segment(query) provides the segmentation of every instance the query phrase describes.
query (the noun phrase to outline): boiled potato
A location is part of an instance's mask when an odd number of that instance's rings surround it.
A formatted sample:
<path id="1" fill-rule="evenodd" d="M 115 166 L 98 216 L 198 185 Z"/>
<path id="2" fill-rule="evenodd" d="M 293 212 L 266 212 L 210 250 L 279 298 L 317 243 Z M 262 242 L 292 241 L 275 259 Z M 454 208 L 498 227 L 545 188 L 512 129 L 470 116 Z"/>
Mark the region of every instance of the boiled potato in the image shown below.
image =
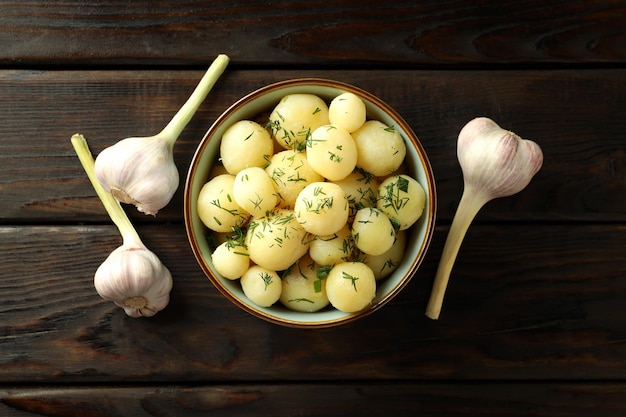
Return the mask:
<path id="1" fill-rule="evenodd" d="M 202 186 L 198 196 L 197 205 L 198 216 L 205 226 L 214 231 L 219 232 L 231 232 L 234 227 L 241 227 L 249 219 L 250 215 L 236 203 L 233 197 L 233 187 L 236 176 L 229 174 L 224 174 L 216 176 Z"/>
<path id="2" fill-rule="evenodd" d="M 351 135 L 345 129 L 331 125 L 325 125 L 318 128 L 312 132 L 311 137 L 306 143 L 306 151 L 307 159 L 313 169 L 328 180 L 334 181 L 343 179 L 353 171 L 356 165 L 357 159 L 357 150 L 355 142 Z"/>
<path id="3" fill-rule="evenodd" d="M 235 123 L 224 131 L 220 145 L 220 157 L 223 165 L 229 174 L 235 175 L 241 170 L 248 167 L 263 167 L 269 158 L 274 152 L 273 141 L 268 131 L 256 122 L 248 120 L 242 120 Z"/>
<path id="4" fill-rule="evenodd" d="M 363 126 L 356 131 L 352 133 L 357 149 L 358 157 L 356 165 L 366 171 L 371 173 L 376 176 L 385 176 L 393 173 L 398 170 L 404 159 L 406 154 L 406 145 L 402 137 L 396 129 L 377 120 L 368 120 Z"/>
<path id="5" fill-rule="evenodd" d="M 250 167 L 240 170 L 235 177 L 233 188 L 233 196 L 236 202 L 245 210 L 253 216 L 261 216 L 270 211 L 277 205 L 278 197 L 273 185 L 272 180 L 263 168 L 257 167 Z"/>
<path id="6" fill-rule="evenodd" d="M 284 150 L 273 155 L 269 160 L 269 164 L 265 169 L 272 180 L 278 196 L 278 206 L 284 208 L 293 208 L 297 197 L 304 187 L 313 182 L 320 182 L 325 179 L 311 167 L 304 151 L 290 150 Z"/>
<path id="7" fill-rule="evenodd" d="M 370 267 L 360 262 L 345 262 L 335 265 L 330 271 L 326 280 L 326 290 L 328 298 L 332 306 L 341 311 L 350 313 L 360 311 L 370 305 L 376 294 L 376 280 L 373 272 Z"/>
<path id="8" fill-rule="evenodd" d="M 354 172 L 350 174 L 345 178 L 334 183 L 341 186 L 345 193 L 349 203 L 349 222 L 353 219 L 357 211 L 362 208 L 375 206 L 377 201 L 377 192 L 379 184 L 378 178 L 357 167 Z"/>
<path id="9" fill-rule="evenodd" d="M 249 300 L 261 307 L 269 307 L 279 300 L 282 289 L 282 285 L 280 277 L 275 271 L 267 269 L 257 265 L 251 267 L 242 275 L 240 280 L 243 292 Z"/>
<path id="10" fill-rule="evenodd" d="M 313 312 L 318 311 L 330 304 L 325 290 L 326 281 L 317 276 L 318 265 L 312 260 L 310 256 L 304 255 L 282 278 L 282 291 L 279 299 L 282 304 L 289 309 L 297 311 L 308 312 Z"/>
<path id="11" fill-rule="evenodd" d="M 354 93 L 346 92 L 335 97 L 329 104 L 329 119 L 331 124 L 338 126 L 349 132 L 353 132 L 360 128 L 366 121 L 366 106 L 362 99 L 355 94 Z"/>
<path id="12" fill-rule="evenodd" d="M 310 257 L 318 264 L 323 266 L 332 265 L 347 261 L 351 258 L 354 246 L 351 231 L 347 223 L 340 230 L 330 235 L 317 235 L 311 242 L 309 252 Z"/>
<path id="13" fill-rule="evenodd" d="M 406 231 L 398 231 L 396 234 L 396 238 L 394 243 L 390 249 L 382 254 L 374 256 L 370 255 L 365 255 L 363 262 L 371 268 L 377 280 L 379 280 L 388 276 L 397 268 L 404 255 L 406 244 Z"/>
<path id="14" fill-rule="evenodd" d="M 292 211 L 285 209 L 277 209 L 262 217 L 255 217 L 250 220 L 246 233 L 245 242 L 248 248 L 251 261 L 270 270 L 281 271 L 287 269 L 308 251 L 310 239 L 305 229 L 300 225 Z"/>
<path id="15" fill-rule="evenodd" d="M 378 191 L 378 198 L 377 207 L 385 213 L 397 226 L 401 230 L 405 230 L 415 223 L 422 215 L 425 205 L 426 197 L 424 189 L 418 181 L 407 175 L 403 174 L 389 177 L 380 184 Z"/>
<path id="16" fill-rule="evenodd" d="M 328 112 L 328 105 L 319 97 L 313 94 L 297 93 L 285 95 L 275 107 L 269 117 L 269 124 L 274 138 L 284 149 L 294 149 L 298 150 L 302 149 L 310 134 L 318 127 L 329 123 Z"/>
<path id="17" fill-rule="evenodd" d="M 395 240 L 395 231 L 392 223 L 385 213 L 376 208 L 363 208 L 356 213 L 352 228 L 352 234 L 356 247 L 363 252 L 369 255 L 379 255 L 385 252 L 391 248 Z"/>
<path id="18" fill-rule="evenodd" d="M 241 245 L 231 241 L 227 241 L 220 244 L 212 253 L 211 258 L 214 266 L 218 273 L 227 279 L 232 280 L 239 279 L 250 266 L 248 249 L 245 245 Z"/>
<path id="19" fill-rule="evenodd" d="M 306 231 L 315 235 L 329 235 L 334 233 L 341 229 L 347 222 L 349 212 L 349 208 L 345 193 L 341 187 L 333 183 L 327 182 L 317 182 L 308 185 L 301 191 L 296 200 L 294 211 L 297 221 Z"/>

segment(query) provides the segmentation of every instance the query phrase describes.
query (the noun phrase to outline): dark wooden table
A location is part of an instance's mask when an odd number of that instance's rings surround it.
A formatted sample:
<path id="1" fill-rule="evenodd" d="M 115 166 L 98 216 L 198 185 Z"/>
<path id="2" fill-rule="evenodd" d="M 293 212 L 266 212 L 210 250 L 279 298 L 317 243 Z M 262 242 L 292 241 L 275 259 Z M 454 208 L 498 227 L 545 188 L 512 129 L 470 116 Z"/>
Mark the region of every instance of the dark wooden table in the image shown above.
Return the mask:
<path id="1" fill-rule="evenodd" d="M 438 2 L 280 1 L 30 1 L 0 3 L 0 395 L 0 416 L 46 416 L 260 416 L 624 416 L 626 412 L 626 2 L 616 1 Z M 342 327 L 319 330 L 297 330 L 269 324 L 240 310 L 219 294 L 197 266 L 186 238 L 182 212 L 182 185 L 171 203 L 155 219 L 127 210 L 145 242 L 172 271 L 175 282 L 169 307 L 152 318 L 133 319 L 95 293 L 92 280 L 96 268 L 121 241 L 80 166 L 68 139 L 75 131 L 85 134 L 95 154 L 123 137 L 154 134 L 160 130 L 186 98 L 217 53 L 228 53 L 232 62 L 177 143 L 174 155 L 183 180 L 194 151 L 211 122 L 237 98 L 271 82 L 303 76 L 328 77 L 353 84 L 375 94 L 393 106 L 416 131 L 432 163 L 438 189 L 437 231 L 423 266 L 399 297 L 372 316 Z M 456 155 L 456 137 L 463 124 L 477 116 L 486 116 L 542 146 L 545 159 L 543 168 L 521 194 L 491 202 L 481 211 L 462 246 L 439 321 L 428 320 L 424 311 L 441 250 L 463 186 Z"/>

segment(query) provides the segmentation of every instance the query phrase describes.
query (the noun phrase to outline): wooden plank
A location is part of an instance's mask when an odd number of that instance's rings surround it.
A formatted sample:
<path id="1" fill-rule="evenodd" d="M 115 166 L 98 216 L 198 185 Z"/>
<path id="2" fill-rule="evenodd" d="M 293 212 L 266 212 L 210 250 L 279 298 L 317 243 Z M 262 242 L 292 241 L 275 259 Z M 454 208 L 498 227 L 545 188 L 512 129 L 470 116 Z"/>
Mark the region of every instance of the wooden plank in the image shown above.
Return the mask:
<path id="1" fill-rule="evenodd" d="M 541 144 L 545 155 L 545 165 L 528 188 L 518 195 L 490 203 L 480 215 L 479 220 L 594 221 L 626 221 L 626 183 L 624 175 L 626 121 L 621 115 L 626 94 L 625 70 L 483 71 L 322 71 L 315 70 L 251 71 L 229 70 L 221 79 L 177 143 L 174 155 L 183 181 L 194 151 L 204 133 L 221 112 L 243 95 L 271 82 L 306 76 L 322 76 L 354 84 L 377 95 L 394 107 L 416 131 L 431 160 L 438 188 L 439 220 L 446 222 L 452 217 L 462 189 L 462 179 L 456 156 L 456 137 L 464 124 L 475 116 L 489 116 L 505 127 Z M 201 75 L 202 71 L 1 71 L 0 76 L 0 111 L 4 121 L 0 127 L 0 189 L 3 197 L 0 203 L 0 219 L 6 222 L 104 222 L 106 218 L 69 144 L 69 137 L 77 131 L 86 134 L 95 154 L 123 137 L 156 134 L 187 97 Z M 140 215 L 135 219 L 145 223 L 182 221 L 182 185 L 171 204 L 155 219 Z"/>
<path id="2" fill-rule="evenodd" d="M 0 379 L 4 384 L 35 383 L 112 383 L 191 381 L 278 381 L 357 380 L 437 381 L 622 380 L 626 369 L 626 316 L 620 314 L 626 294 L 626 265 L 623 261 L 626 227 L 614 225 L 473 225 L 454 270 L 441 317 L 437 322 L 425 318 L 424 309 L 447 229 L 438 228 L 430 251 L 421 269 L 397 299 L 376 313 L 353 324 L 324 330 L 296 330 L 270 324 L 239 310 L 217 292 L 196 265 L 180 225 L 145 225 L 138 229 L 145 242 L 172 271 L 175 282 L 169 307 L 152 318 L 131 319 L 111 303 L 101 300 L 92 287 L 93 273 L 109 252 L 122 243 L 113 226 L 5 226 L 0 228 L 3 261 L 0 265 Z"/>
<path id="3" fill-rule="evenodd" d="M 270 1 L 261 3 L 200 1 L 189 2 L 167 1 L 135 1 L 130 5 L 120 2 L 102 4 L 80 0 L 50 3 L 33 0 L 25 2 L 3 2 L 3 14 L 0 29 L 0 65 L 28 66 L 75 65 L 205 65 L 218 52 L 227 52 L 239 64 L 247 66 L 283 66 L 296 64 L 361 65 L 426 67 L 537 64 L 621 64 L 625 62 L 623 28 L 626 24 L 626 10 L 621 2 L 589 1 L 577 4 L 569 1 L 535 2 L 501 2 L 489 4 L 467 0 L 447 3 L 391 1 L 383 2 L 343 1 L 339 3 Z"/>
<path id="4" fill-rule="evenodd" d="M 191 417 L 217 413 L 221 416 L 246 416 L 250 417 L 274 415 L 288 416 L 344 416 L 348 415 L 371 416 L 392 415 L 402 417 L 423 414 L 430 416 L 474 416 L 549 417 L 612 417 L 624 414 L 623 396 L 626 388 L 622 383 L 559 383 L 537 384 L 522 383 L 454 384 L 377 383 L 325 384 L 246 384 L 235 385 L 193 386 L 99 387 L 56 387 L 0 389 L 0 412 L 7 417 L 47 416 L 80 417 L 88 416 L 135 417 L 171 415 Z"/>

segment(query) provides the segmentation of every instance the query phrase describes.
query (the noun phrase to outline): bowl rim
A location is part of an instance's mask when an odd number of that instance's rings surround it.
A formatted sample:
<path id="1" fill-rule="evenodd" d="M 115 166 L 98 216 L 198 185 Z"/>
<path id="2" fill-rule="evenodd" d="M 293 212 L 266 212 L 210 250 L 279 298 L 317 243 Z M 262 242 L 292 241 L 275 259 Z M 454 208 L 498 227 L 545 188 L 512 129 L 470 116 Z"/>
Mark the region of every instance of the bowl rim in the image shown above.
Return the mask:
<path id="1" fill-rule="evenodd" d="M 190 162 L 186 178 L 183 196 L 184 200 L 184 219 L 187 237 L 196 261 L 216 289 L 230 301 L 245 311 L 268 322 L 288 327 L 299 328 L 321 328 L 332 327 L 349 323 L 368 315 L 379 309 L 404 289 L 415 275 L 425 257 L 434 234 L 437 200 L 434 176 L 430 162 L 418 137 L 410 126 L 398 112 L 381 99 L 369 92 L 353 85 L 340 81 L 316 77 L 301 77 L 274 82 L 250 92 L 237 100 L 218 116 L 205 133 L 197 147 Z M 245 303 L 225 288 L 209 267 L 199 246 L 192 219 L 191 194 L 193 179 L 198 170 L 197 162 L 212 139 L 211 135 L 237 111 L 249 102 L 264 95 L 288 87 L 323 87 L 355 93 L 388 114 L 406 134 L 406 138 L 416 149 L 419 162 L 423 168 L 427 184 L 423 184 L 428 190 L 427 207 L 428 217 L 423 239 L 418 250 L 417 256 L 412 260 L 405 277 L 386 294 L 364 310 L 340 317 L 317 321 L 299 321 L 277 316 L 266 311 L 255 308 Z"/>

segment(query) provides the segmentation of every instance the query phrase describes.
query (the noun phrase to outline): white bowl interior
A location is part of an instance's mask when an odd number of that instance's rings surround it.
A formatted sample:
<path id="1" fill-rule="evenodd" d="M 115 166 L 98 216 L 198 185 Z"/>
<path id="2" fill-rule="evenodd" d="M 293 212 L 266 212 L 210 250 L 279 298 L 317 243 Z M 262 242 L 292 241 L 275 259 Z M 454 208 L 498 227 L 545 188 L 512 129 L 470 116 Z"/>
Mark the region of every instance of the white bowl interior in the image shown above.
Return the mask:
<path id="1" fill-rule="evenodd" d="M 187 230 L 194 254 L 204 271 L 222 293 L 245 310 L 268 321 L 289 326 L 305 327 L 309 326 L 324 327 L 338 324 L 369 313 L 380 307 L 402 289 L 416 271 L 424 256 L 433 232 L 435 217 L 435 190 L 431 168 L 420 143 L 409 140 L 412 133 L 409 126 L 392 109 L 393 117 L 379 106 L 387 106 L 375 97 L 352 86 L 335 85 L 334 81 L 311 79 L 303 79 L 274 84 L 251 93 L 234 104 L 213 124 L 200 144 L 193 159 L 185 189 L 185 218 Z M 330 307 L 316 313 L 308 313 L 289 310 L 278 303 L 268 308 L 259 307 L 246 298 L 238 281 L 232 281 L 224 278 L 215 271 L 211 258 L 211 250 L 207 236 L 210 231 L 202 224 L 195 209 L 199 192 L 203 185 L 208 181 L 211 168 L 218 158 L 221 137 L 225 130 L 236 121 L 244 119 L 253 119 L 262 113 L 271 110 L 285 95 L 295 93 L 313 93 L 328 101 L 347 90 L 359 94 L 366 104 L 368 118 L 378 120 L 397 129 L 408 144 L 405 162 L 411 175 L 421 183 L 426 193 L 426 204 L 424 214 L 411 228 L 403 261 L 391 275 L 383 280 L 378 281 L 377 294 L 369 310 L 357 313 L 346 313 Z"/>

